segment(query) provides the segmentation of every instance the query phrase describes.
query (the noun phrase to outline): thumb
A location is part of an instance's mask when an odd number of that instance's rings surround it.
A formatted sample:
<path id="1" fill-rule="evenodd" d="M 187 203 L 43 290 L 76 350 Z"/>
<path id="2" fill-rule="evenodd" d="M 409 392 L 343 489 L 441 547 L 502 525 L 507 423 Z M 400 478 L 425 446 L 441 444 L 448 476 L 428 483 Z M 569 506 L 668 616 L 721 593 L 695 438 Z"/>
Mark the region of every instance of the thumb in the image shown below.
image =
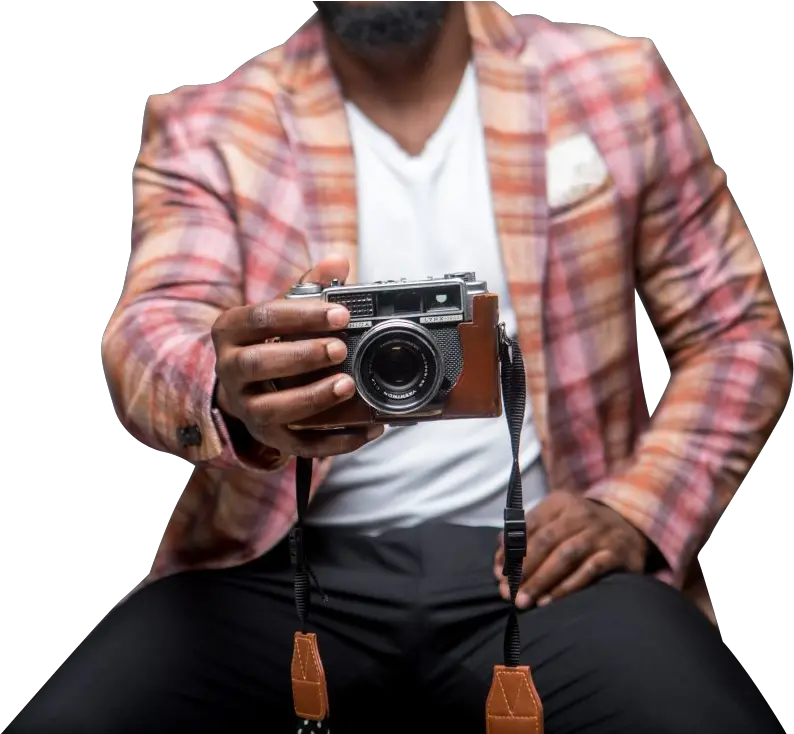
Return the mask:
<path id="1" fill-rule="evenodd" d="M 494 574 L 498 581 L 503 578 L 503 569 L 505 557 L 504 554 L 503 537 L 503 533 L 500 532 L 497 549 L 494 556 Z"/>
<path id="2" fill-rule="evenodd" d="M 350 267 L 349 261 L 343 255 L 330 255 L 314 265 L 314 267 L 305 273 L 300 279 L 301 283 L 311 282 L 326 285 L 330 284 L 332 280 L 337 279 L 343 284 L 349 275 Z"/>

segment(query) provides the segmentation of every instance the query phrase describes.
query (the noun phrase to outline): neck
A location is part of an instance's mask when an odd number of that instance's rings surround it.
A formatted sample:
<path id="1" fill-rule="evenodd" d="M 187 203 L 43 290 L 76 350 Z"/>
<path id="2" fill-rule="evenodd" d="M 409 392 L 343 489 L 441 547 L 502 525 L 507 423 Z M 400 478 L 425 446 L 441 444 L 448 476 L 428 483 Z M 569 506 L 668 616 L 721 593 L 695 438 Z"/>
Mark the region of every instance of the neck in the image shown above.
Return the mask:
<path id="1" fill-rule="evenodd" d="M 385 53 L 377 58 L 361 58 L 348 51 L 333 33 L 326 33 L 326 42 L 329 59 L 346 98 L 356 103 L 364 99 L 377 99 L 380 106 L 388 108 L 403 108 L 422 104 L 424 100 L 456 90 L 470 57 L 470 42 L 463 2 L 450 2 L 444 23 L 437 34 L 424 46 L 407 55 Z"/>

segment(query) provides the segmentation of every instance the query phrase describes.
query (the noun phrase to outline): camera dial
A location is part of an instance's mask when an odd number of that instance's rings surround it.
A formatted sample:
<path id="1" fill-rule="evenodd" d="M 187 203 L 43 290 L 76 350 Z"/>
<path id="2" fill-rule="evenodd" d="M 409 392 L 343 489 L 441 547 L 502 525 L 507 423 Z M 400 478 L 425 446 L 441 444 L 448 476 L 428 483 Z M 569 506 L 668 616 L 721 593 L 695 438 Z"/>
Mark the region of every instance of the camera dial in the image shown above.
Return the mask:
<path id="1" fill-rule="evenodd" d="M 295 284 L 290 290 L 289 295 L 297 296 L 316 295 L 322 293 L 323 289 L 322 285 L 310 282 Z"/>

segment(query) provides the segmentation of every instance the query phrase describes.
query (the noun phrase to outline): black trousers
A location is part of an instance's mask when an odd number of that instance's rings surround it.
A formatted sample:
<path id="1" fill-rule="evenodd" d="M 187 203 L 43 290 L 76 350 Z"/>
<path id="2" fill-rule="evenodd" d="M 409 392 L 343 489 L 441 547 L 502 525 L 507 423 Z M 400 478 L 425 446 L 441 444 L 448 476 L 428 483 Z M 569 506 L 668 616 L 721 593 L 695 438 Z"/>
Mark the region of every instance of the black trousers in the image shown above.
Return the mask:
<path id="1" fill-rule="evenodd" d="M 6 730 L 11 734 L 283 734 L 295 734 L 289 671 L 296 620 L 288 551 L 284 543 L 264 557 L 232 570 L 189 572 L 163 579 L 136 593 L 107 616 Z M 495 530 L 428 525 L 371 539 L 339 531 L 309 530 L 309 556 L 329 600 L 324 606 L 315 598 L 310 629 L 317 631 L 329 687 L 332 734 L 453 732 L 463 734 L 484 733 L 485 703 L 494 664 L 501 662 L 506 608 L 491 572 L 497 534 Z M 648 577 L 615 574 L 588 589 L 546 607 L 521 614 L 523 662 L 530 664 L 544 705 L 547 733 L 634 734 L 779 734 L 783 730 L 751 680 L 701 613 L 677 592 Z"/>

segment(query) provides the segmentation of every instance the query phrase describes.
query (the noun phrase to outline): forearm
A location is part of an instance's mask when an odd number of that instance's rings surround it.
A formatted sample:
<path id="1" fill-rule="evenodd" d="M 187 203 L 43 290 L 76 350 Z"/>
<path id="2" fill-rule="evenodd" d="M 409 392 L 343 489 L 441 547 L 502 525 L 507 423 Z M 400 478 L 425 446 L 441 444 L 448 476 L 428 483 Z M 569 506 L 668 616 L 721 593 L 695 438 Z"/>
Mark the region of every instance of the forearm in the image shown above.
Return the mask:
<path id="1" fill-rule="evenodd" d="M 601 482 L 589 490 L 588 497 L 608 505 L 641 531 L 658 551 L 665 565 L 652 569 L 665 571 L 679 584 L 685 581 L 684 574 L 706 541 L 758 455 L 782 412 L 791 388 L 791 363 L 789 350 L 779 338 L 733 339 L 727 335 L 687 364 L 675 369 L 649 429 L 638 442 L 632 461 L 624 471 Z"/>
<path id="2" fill-rule="evenodd" d="M 121 299 L 110 320 L 102 341 L 102 356 L 108 385 L 118 417 L 131 434 L 150 447 L 179 456 L 194 463 L 208 463 L 220 468 L 273 469 L 284 463 L 265 451 L 252 451 L 248 445 L 240 453 L 214 400 L 216 383 L 214 346 L 211 335 L 213 325 L 220 314 L 244 303 L 244 267 L 239 245 L 233 195 L 226 165 L 208 134 L 195 120 L 186 122 L 178 93 L 150 99 L 147 109 L 142 147 L 133 175 L 134 209 L 131 255 Z"/>
<path id="3" fill-rule="evenodd" d="M 792 382 L 791 347 L 775 299 L 752 237 L 727 186 L 726 176 L 714 161 L 705 138 L 686 101 L 652 45 L 646 44 L 648 79 L 646 107 L 643 184 L 639 207 L 634 254 L 638 290 L 663 347 L 671 369 L 671 380 L 645 434 L 640 437 L 629 466 L 590 489 L 589 496 L 612 507 L 643 532 L 663 556 L 668 572 L 679 584 L 758 455 L 786 405 Z"/>

